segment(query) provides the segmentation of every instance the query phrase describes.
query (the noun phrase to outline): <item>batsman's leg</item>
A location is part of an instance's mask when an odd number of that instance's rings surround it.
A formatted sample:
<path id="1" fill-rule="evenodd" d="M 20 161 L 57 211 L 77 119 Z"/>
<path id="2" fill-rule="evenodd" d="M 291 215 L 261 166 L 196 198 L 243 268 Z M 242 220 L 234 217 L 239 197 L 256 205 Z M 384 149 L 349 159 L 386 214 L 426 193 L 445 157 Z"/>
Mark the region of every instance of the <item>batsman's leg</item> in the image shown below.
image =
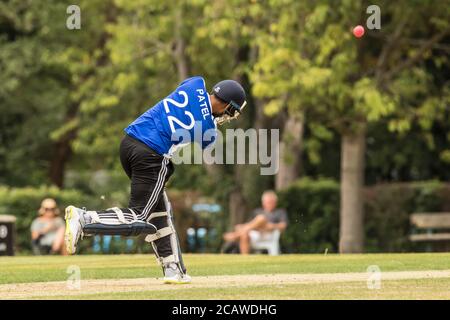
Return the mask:
<path id="1" fill-rule="evenodd" d="M 66 218 L 65 243 L 68 254 L 75 254 L 78 242 L 83 235 L 111 235 L 134 236 L 141 234 L 152 234 L 156 232 L 156 228 L 153 224 L 139 220 L 133 210 L 128 208 L 112 208 L 101 211 L 88 211 L 72 206 L 66 208 L 65 220 Z"/>
<path id="2" fill-rule="evenodd" d="M 165 283 L 171 283 L 182 284 L 191 282 L 190 276 L 186 273 L 178 238 L 174 225 L 171 205 L 165 192 L 163 192 L 154 212 L 150 213 L 146 221 L 139 220 L 133 210 L 128 208 L 111 208 L 104 211 L 88 211 L 72 206 L 66 207 L 66 224 L 65 241 L 68 254 L 75 254 L 79 240 L 84 235 L 114 235 L 133 236 L 141 234 L 147 234 L 146 241 L 151 243 L 155 253 L 158 262 L 162 267 Z"/>
<path id="3" fill-rule="evenodd" d="M 157 227 L 157 232 L 153 234 L 148 235 L 145 240 L 151 243 L 155 253 L 158 262 L 162 267 L 164 275 L 164 282 L 180 284 L 191 282 L 191 278 L 187 273 L 184 264 L 177 234 L 174 226 L 172 208 L 165 191 L 164 190 L 159 205 L 154 209 L 166 209 L 163 211 L 156 211 L 150 214 L 148 221 Z"/>

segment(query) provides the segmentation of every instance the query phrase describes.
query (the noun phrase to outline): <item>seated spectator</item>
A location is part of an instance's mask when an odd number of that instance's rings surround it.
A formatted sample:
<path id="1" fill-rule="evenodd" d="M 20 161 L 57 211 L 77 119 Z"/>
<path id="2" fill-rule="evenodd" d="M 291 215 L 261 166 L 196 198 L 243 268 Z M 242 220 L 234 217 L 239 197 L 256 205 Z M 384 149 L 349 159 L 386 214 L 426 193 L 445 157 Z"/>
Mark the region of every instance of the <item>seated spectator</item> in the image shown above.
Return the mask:
<path id="1" fill-rule="evenodd" d="M 42 200 L 41 206 L 38 212 L 38 216 L 32 223 L 31 228 L 32 248 L 35 255 L 57 254 L 65 254 L 64 241 L 65 224 L 63 220 L 59 215 L 59 210 L 55 200 L 50 198 Z"/>
<path id="2" fill-rule="evenodd" d="M 265 191 L 262 196 L 262 208 L 254 209 L 252 220 L 246 223 L 236 225 L 233 232 L 228 232 L 223 235 L 223 239 L 227 242 L 225 247 L 232 248 L 233 244 L 237 244 L 241 254 L 246 254 L 250 253 L 250 239 L 256 240 L 264 238 L 264 234 L 269 233 L 277 229 L 281 232 L 286 229 L 288 221 L 286 210 L 279 208 L 277 210 L 277 196 L 275 192 L 271 191 Z"/>

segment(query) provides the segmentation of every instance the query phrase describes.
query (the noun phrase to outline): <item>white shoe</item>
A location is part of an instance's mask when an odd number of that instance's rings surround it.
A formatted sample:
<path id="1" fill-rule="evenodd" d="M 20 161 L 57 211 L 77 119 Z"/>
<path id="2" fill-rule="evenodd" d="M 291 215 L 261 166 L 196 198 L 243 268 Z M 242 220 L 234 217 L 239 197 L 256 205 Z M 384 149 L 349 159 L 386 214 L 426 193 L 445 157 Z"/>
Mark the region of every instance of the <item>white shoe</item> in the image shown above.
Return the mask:
<path id="1" fill-rule="evenodd" d="M 83 222 L 82 224 L 84 210 L 77 208 L 73 206 L 68 206 L 65 210 L 65 218 L 66 222 L 65 235 L 65 239 L 64 237 L 67 253 L 71 255 L 75 254 L 78 242 L 82 234 Z"/>
<path id="2" fill-rule="evenodd" d="M 178 267 L 176 263 L 170 263 L 165 266 L 164 267 L 164 277 L 163 279 L 164 283 L 169 284 L 186 284 L 191 283 L 191 279 L 192 280 L 190 276 L 181 272 Z"/>

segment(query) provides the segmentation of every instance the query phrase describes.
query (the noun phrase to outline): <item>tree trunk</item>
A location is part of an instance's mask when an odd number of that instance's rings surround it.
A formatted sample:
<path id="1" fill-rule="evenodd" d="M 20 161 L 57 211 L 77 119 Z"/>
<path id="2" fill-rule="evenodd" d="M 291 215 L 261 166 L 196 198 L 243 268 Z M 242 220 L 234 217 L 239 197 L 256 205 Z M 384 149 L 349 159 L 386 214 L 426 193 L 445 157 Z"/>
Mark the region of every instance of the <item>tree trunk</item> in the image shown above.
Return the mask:
<path id="1" fill-rule="evenodd" d="M 255 113 L 253 127 L 255 130 L 266 129 L 271 129 L 271 124 L 268 118 L 264 113 L 264 103 L 261 99 L 255 98 L 253 98 L 253 103 L 254 107 L 252 111 Z M 250 110 L 246 110 L 244 111 L 250 113 Z"/>
<path id="2" fill-rule="evenodd" d="M 241 188 L 237 186 L 229 195 L 229 212 L 230 218 L 229 220 L 231 228 L 237 224 L 246 222 L 247 218 L 247 205 L 245 200 L 242 194 Z"/>
<path id="3" fill-rule="evenodd" d="M 280 143 L 279 166 L 279 170 L 275 180 L 275 187 L 277 191 L 285 188 L 298 178 L 300 173 L 302 143 L 303 141 L 304 125 L 303 117 L 298 117 L 290 116 L 286 122 L 284 129 L 283 137 Z"/>
<path id="4" fill-rule="evenodd" d="M 63 140 L 56 142 L 53 147 L 53 151 L 51 161 L 50 159 L 49 177 L 52 184 L 58 186 L 56 187 L 62 188 L 64 183 L 64 176 L 66 164 L 71 156 L 72 151 L 70 145 L 70 139 L 63 139 Z"/>
<path id="5" fill-rule="evenodd" d="M 66 133 L 56 141 L 53 143 L 53 152 L 48 175 L 51 183 L 62 189 L 64 185 L 64 176 L 67 163 L 69 162 L 72 155 L 72 141 L 76 138 L 78 131 L 78 127 L 74 128 Z M 107 42 L 110 37 L 110 33 L 103 32 L 100 37 L 96 49 L 89 55 L 94 56 L 97 49 L 102 53 L 97 59 L 96 64 L 97 69 L 107 64 L 109 60 L 109 56 L 105 49 Z M 65 123 L 72 121 L 78 114 L 81 101 L 73 101 L 70 106 L 64 120 Z M 106 13 L 106 21 L 109 23 L 115 22 L 117 13 L 115 6 L 109 6 L 109 9 Z M 95 75 L 96 71 L 97 70 L 93 69 L 82 77 L 83 81 L 82 82 L 86 81 L 91 77 Z M 79 89 L 73 86 L 71 91 L 76 91 Z"/>
<path id="6" fill-rule="evenodd" d="M 339 247 L 340 253 L 359 253 L 363 252 L 364 233 L 363 224 L 363 199 L 362 194 L 364 182 L 364 173 L 365 163 L 364 159 L 365 149 L 365 128 L 354 134 L 344 134 L 342 138 L 341 151 L 341 185 L 340 198 L 341 202 L 340 211 L 340 240 Z"/>
<path id="7" fill-rule="evenodd" d="M 76 138 L 77 132 L 77 127 L 65 133 L 57 141 L 53 142 L 52 151 L 49 170 L 49 178 L 52 184 L 62 189 L 64 185 L 64 177 L 66 166 L 70 159 L 72 155 L 72 149 L 71 145 L 72 141 Z M 68 109 L 65 118 L 64 122 L 67 123 L 73 120 L 76 116 L 78 112 L 79 106 L 79 102 L 73 102 Z"/>
<path id="8" fill-rule="evenodd" d="M 187 78 L 189 74 L 189 63 L 188 58 L 185 52 L 186 46 L 186 42 L 184 38 L 182 33 L 184 20 L 183 15 L 183 10 L 182 6 L 177 6 L 175 14 L 175 25 L 174 34 L 175 38 L 174 41 L 173 54 L 175 61 L 176 66 L 178 73 L 178 77 L 180 82 Z"/>

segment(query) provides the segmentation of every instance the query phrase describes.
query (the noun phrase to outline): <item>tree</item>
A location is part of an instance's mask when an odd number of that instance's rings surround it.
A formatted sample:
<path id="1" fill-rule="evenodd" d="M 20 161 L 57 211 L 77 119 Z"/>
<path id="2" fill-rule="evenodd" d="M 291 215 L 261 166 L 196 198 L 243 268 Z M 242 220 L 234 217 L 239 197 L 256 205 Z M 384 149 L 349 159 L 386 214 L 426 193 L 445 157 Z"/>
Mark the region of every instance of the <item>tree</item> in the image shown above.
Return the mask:
<path id="1" fill-rule="evenodd" d="M 0 82 L 2 83 L 0 91 L 0 111 L 2 115 L 0 134 L 1 145 L 0 150 L 1 165 L 0 170 L 1 182 L 16 186 L 40 183 L 50 181 L 49 173 L 49 164 L 54 155 L 53 149 L 49 143 L 49 138 L 52 132 L 58 128 L 65 111 L 69 106 L 69 82 L 70 76 L 65 67 L 53 61 L 48 60 L 51 50 L 61 48 L 61 43 L 48 43 L 49 30 L 57 29 L 58 23 L 65 27 L 65 8 L 62 4 L 51 1 L 9 1 L 0 3 Z M 54 20 L 54 16 L 62 18 Z"/>
<path id="2" fill-rule="evenodd" d="M 306 18 L 312 9 L 312 5 L 308 3 L 295 1 L 286 1 L 282 3 L 273 2 L 264 9 L 268 13 L 265 17 L 263 27 L 258 31 L 256 43 L 258 47 L 259 56 L 251 77 L 254 84 L 254 92 L 257 97 L 265 98 L 268 102 L 265 108 L 266 114 L 273 116 L 282 114 L 282 121 L 280 128 L 282 132 L 282 140 L 280 146 L 280 168 L 276 178 L 275 185 L 278 190 L 285 188 L 299 177 L 301 169 L 301 157 L 303 146 L 303 137 L 305 113 L 309 104 L 303 99 L 305 92 L 299 91 L 308 86 L 312 87 L 321 85 L 323 77 L 318 74 L 318 78 L 308 79 L 309 83 L 305 83 L 304 73 L 308 65 L 308 61 L 312 53 L 304 44 L 304 34 L 302 30 Z"/>
<path id="3" fill-rule="evenodd" d="M 319 122 L 340 132 L 342 136 L 341 157 L 341 228 L 340 251 L 344 253 L 351 252 L 361 252 L 363 248 L 363 211 L 361 199 L 361 191 L 364 184 L 364 171 L 365 137 L 367 126 L 404 109 L 411 110 L 411 105 L 402 103 L 401 95 L 390 90 L 390 84 L 400 83 L 409 77 L 401 72 L 423 60 L 424 55 L 430 47 L 443 39 L 447 32 L 445 9 L 428 3 L 422 4 L 416 3 L 411 7 L 409 2 L 381 3 L 384 24 L 381 32 L 369 32 L 366 38 L 356 40 L 350 33 L 351 27 L 364 20 L 365 6 L 362 2 L 351 1 L 343 2 L 338 8 L 324 1 L 317 3 L 313 7 L 301 11 L 297 3 L 286 1 L 283 6 L 271 3 L 276 8 L 274 22 L 268 35 L 262 35 L 260 43 L 261 55 L 255 71 L 255 91 L 257 95 L 269 97 L 271 101 L 266 108 L 277 111 L 287 105 L 286 100 L 295 96 L 293 110 L 299 110 L 307 115 L 308 122 L 315 124 Z M 391 29 L 400 28 L 411 34 L 419 34 L 426 37 L 438 26 L 441 31 L 427 41 L 418 40 L 424 44 L 417 48 L 408 43 L 398 41 L 399 31 L 393 34 Z M 385 42 L 384 38 L 390 31 L 393 35 L 389 41 Z M 360 21 L 354 21 L 355 12 L 361 13 Z M 429 16 L 433 17 L 428 25 L 423 19 Z M 412 11 L 417 15 L 413 17 L 403 14 Z M 292 25 L 302 32 L 295 33 Z M 366 39 L 371 39 L 370 46 Z M 287 29 L 282 27 L 291 24 Z"/>

